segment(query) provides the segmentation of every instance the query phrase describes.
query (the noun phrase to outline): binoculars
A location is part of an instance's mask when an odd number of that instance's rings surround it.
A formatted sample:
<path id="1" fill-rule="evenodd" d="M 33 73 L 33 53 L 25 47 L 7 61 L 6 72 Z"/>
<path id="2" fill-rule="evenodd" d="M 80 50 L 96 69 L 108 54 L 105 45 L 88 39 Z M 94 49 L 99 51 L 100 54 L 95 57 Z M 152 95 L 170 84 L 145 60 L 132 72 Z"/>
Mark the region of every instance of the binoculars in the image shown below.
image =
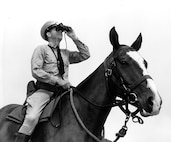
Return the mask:
<path id="1" fill-rule="evenodd" d="M 59 31 L 66 32 L 64 31 L 69 32 L 73 29 L 71 27 L 63 25 L 61 22 L 60 24 L 56 25 L 56 30 Z"/>

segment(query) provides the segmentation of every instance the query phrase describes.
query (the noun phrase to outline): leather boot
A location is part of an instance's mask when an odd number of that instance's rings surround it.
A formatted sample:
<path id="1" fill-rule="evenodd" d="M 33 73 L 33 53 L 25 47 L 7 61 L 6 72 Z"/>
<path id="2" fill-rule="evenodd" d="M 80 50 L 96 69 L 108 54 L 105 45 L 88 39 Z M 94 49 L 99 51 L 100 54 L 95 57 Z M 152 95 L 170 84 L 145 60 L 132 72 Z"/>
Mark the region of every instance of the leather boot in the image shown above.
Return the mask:
<path id="1" fill-rule="evenodd" d="M 27 135 L 21 133 L 17 133 L 15 140 L 15 142 L 28 142 L 30 138 L 30 137 L 31 136 Z"/>

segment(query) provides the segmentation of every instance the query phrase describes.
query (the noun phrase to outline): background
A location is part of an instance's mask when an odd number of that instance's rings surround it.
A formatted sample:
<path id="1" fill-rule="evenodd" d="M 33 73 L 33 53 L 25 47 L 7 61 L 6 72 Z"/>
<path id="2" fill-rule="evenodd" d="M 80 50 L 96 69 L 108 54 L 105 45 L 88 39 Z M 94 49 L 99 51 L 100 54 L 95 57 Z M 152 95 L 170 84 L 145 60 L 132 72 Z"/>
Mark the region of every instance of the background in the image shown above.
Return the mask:
<path id="1" fill-rule="evenodd" d="M 171 4 L 170 0 L 85 0 L 87 1 L 79 0 L 14 0 L 2 0 L 0 6 L 0 68 L 0 107 L 13 103 L 21 104 L 25 101 L 27 83 L 32 79 L 30 66 L 30 62 L 33 51 L 38 45 L 47 43 L 40 37 L 40 28 L 47 20 L 55 20 L 72 27 L 75 31 L 77 35 L 82 41 L 88 45 L 91 53 L 91 58 L 88 60 L 79 64 L 70 66 L 70 81 L 75 86 L 87 77 L 91 73 L 102 63 L 112 50 L 108 37 L 110 29 L 115 26 L 119 36 L 120 43 L 130 45 L 134 42 L 141 31 L 143 38 L 142 47 L 139 52 L 149 63 L 149 67 L 148 69 L 155 82 L 162 97 L 163 103 L 161 111 L 158 116 L 143 118 L 145 123 L 142 125 L 133 123 L 132 121 L 129 121 L 127 135 L 119 140 L 121 142 L 152 142 L 150 141 L 159 142 L 163 141 L 166 142 L 171 142 L 171 122 L 171 110 L 170 112 L 171 104 L 170 87 L 171 74 L 170 76 L 171 68 L 170 64 L 171 58 L 170 54 L 171 52 L 170 42 L 171 36 Z M 125 116 L 118 108 L 113 108 L 105 124 L 105 137 L 111 140 L 115 140 L 115 134 L 120 129 L 124 122 Z M 67 48 L 70 50 L 76 50 L 76 48 L 72 41 L 66 36 L 67 44 Z M 65 40 L 63 40 L 61 44 L 61 48 L 66 48 Z"/>

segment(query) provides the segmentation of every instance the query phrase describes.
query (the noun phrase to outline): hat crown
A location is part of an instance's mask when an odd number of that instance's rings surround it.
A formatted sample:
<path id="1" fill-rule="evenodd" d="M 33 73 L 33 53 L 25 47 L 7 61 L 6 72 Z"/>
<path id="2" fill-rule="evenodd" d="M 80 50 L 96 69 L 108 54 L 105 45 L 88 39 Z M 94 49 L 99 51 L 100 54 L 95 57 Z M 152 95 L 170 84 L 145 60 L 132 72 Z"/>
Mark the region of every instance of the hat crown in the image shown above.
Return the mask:
<path id="1" fill-rule="evenodd" d="M 40 33 L 41 31 L 41 36 L 44 40 L 48 40 L 47 39 L 45 34 L 47 33 L 45 33 L 47 29 L 51 26 L 56 24 L 57 26 L 59 23 L 55 21 L 47 21 L 42 27 Z"/>

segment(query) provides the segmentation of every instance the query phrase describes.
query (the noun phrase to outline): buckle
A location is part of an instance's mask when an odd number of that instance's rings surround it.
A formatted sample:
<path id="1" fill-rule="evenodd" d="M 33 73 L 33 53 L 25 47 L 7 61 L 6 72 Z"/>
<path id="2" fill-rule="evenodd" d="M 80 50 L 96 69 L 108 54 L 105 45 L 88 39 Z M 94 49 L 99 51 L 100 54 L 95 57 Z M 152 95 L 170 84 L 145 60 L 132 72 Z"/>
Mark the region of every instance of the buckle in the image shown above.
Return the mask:
<path id="1" fill-rule="evenodd" d="M 132 93 L 134 92 L 130 93 L 129 92 L 128 99 L 131 104 L 132 104 L 138 101 L 138 99 L 136 93 Z"/>
<path id="2" fill-rule="evenodd" d="M 106 77 L 109 76 L 113 75 L 112 74 L 112 69 L 106 69 L 105 74 Z"/>

